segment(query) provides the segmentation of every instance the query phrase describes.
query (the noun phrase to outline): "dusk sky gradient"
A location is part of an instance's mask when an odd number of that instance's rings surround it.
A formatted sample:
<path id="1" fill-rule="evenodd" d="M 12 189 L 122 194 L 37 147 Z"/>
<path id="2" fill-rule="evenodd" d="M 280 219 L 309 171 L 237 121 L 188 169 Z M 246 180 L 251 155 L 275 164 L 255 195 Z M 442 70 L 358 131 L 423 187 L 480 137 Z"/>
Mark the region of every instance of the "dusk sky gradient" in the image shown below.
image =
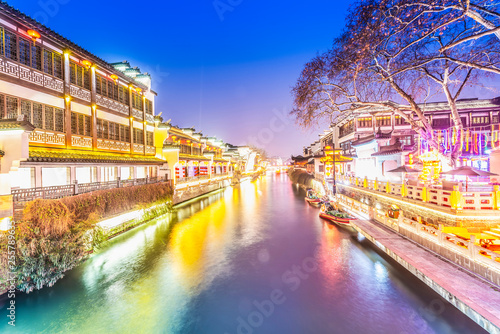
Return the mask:
<path id="1" fill-rule="evenodd" d="M 292 118 L 277 117 L 275 113 L 288 114 L 292 106 L 291 88 L 295 83 L 304 64 L 317 54 L 330 48 L 333 38 L 341 31 L 350 1 L 315 0 L 307 2 L 250 0 L 195 1 L 59 0 L 7 0 L 8 4 L 35 18 L 63 36 L 109 62 L 129 60 L 131 64 L 152 75 L 153 88 L 158 94 L 156 101 L 157 113 L 161 112 L 165 120 L 172 119 L 172 124 L 187 127 L 193 126 L 207 136 L 215 136 L 235 145 L 259 144 L 271 155 L 288 156 L 301 153 L 302 148 L 315 140 L 326 124 L 320 129 L 306 131 L 299 129 Z M 216 10 L 214 3 L 227 4 L 226 11 Z"/>

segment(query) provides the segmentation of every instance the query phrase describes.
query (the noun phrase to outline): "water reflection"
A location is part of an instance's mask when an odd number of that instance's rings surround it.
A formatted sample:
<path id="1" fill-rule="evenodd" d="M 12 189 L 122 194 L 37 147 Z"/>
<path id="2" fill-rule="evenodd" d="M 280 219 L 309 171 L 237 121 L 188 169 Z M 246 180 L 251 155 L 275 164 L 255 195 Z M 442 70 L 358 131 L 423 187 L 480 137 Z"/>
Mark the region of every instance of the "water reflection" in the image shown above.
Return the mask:
<path id="1" fill-rule="evenodd" d="M 399 266 L 380 256 L 368 241 L 358 241 L 355 234 L 320 221 L 317 209 L 304 204 L 304 193 L 282 175 L 271 175 L 254 182 L 248 182 L 185 204 L 177 212 L 116 238 L 105 248 L 50 289 L 19 296 L 16 332 L 23 333 L 218 333 L 245 333 L 245 328 L 257 333 L 479 333 L 480 328 Z M 273 306 L 273 311 L 260 322 L 247 322 L 259 312 L 255 305 L 268 300 L 274 290 L 281 290 L 284 302 Z M 14 332 L 4 323 L 0 323 L 0 332 Z M 443 309 L 437 316 L 436 305 Z M 302 270 L 300 277 L 293 271 Z"/>

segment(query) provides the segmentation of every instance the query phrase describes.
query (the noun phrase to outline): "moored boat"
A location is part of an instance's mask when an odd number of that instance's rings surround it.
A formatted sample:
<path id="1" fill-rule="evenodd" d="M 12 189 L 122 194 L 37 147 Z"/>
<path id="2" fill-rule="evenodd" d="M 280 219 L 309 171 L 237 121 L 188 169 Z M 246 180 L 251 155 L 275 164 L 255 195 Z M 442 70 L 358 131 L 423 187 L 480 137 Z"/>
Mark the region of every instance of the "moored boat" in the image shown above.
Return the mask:
<path id="1" fill-rule="evenodd" d="M 309 204 L 315 206 L 319 206 L 322 202 L 321 200 L 312 189 L 308 189 L 307 192 L 305 199 Z"/>
<path id="2" fill-rule="evenodd" d="M 319 214 L 320 218 L 324 219 L 330 222 L 343 226 L 350 225 L 351 220 L 352 221 L 357 219 L 351 216 L 347 213 L 341 211 L 336 208 L 329 202 L 324 202 L 321 206 L 321 210 Z"/>

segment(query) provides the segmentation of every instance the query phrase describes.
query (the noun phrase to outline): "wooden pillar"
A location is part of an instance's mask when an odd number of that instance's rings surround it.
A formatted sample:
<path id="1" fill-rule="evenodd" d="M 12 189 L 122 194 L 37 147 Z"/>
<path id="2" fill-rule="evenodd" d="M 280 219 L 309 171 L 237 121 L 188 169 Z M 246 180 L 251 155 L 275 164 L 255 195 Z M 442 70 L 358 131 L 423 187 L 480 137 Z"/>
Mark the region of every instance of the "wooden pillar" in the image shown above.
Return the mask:
<path id="1" fill-rule="evenodd" d="M 90 73 L 91 81 L 90 79 L 91 101 L 91 127 L 92 145 L 92 149 L 95 150 L 97 149 L 97 115 L 96 110 L 97 112 L 96 97 L 96 72 L 95 74 L 96 68 L 94 64 L 90 69 Z"/>
<path id="2" fill-rule="evenodd" d="M 71 125 L 71 107 L 70 84 L 71 86 L 70 79 L 70 55 L 69 50 L 65 50 L 63 56 L 63 67 L 64 93 L 65 119 L 66 147 L 69 148 L 72 146 L 71 143 L 72 132 Z"/>
<path id="3" fill-rule="evenodd" d="M 129 134 L 130 138 L 129 142 L 130 146 L 130 151 L 131 155 L 134 151 L 133 149 L 134 139 L 134 132 L 133 123 L 134 125 L 133 116 L 133 106 L 132 101 L 134 97 L 133 96 L 133 87 L 131 83 L 129 86 Z"/>

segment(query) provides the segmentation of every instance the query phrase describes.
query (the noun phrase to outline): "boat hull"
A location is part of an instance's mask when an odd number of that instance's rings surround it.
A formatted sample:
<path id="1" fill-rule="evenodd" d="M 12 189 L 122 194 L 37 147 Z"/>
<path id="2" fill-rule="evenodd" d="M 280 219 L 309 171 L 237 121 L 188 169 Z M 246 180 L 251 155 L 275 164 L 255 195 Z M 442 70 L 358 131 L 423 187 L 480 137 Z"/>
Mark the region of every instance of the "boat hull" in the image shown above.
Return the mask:
<path id="1" fill-rule="evenodd" d="M 323 212 L 322 212 L 319 214 L 320 218 L 321 218 L 333 223 L 343 226 L 348 226 L 352 220 L 354 220 L 357 218 L 341 218 L 327 214 Z"/>
<path id="2" fill-rule="evenodd" d="M 321 204 L 321 200 L 319 199 L 311 199 L 307 197 L 305 197 L 305 201 L 309 203 L 309 204 L 317 207 L 318 206 Z"/>

